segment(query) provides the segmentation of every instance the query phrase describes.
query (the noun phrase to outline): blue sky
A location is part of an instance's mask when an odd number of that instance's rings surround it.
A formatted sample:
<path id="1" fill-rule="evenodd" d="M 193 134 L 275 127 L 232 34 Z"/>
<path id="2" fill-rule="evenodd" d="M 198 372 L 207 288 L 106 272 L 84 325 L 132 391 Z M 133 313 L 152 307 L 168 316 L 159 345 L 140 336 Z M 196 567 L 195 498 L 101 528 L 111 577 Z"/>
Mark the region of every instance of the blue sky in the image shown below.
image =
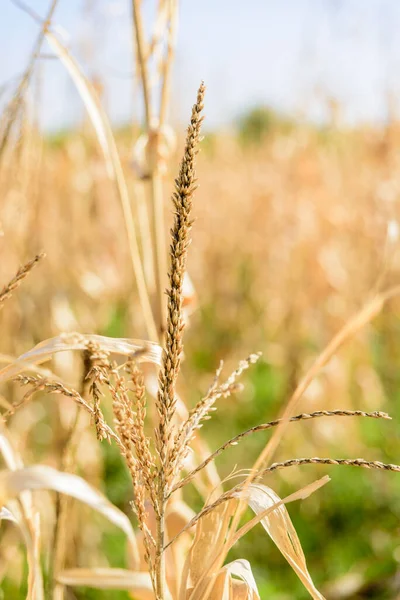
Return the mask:
<path id="1" fill-rule="evenodd" d="M 207 118 L 210 126 L 226 125 L 251 106 L 258 104 L 268 104 L 284 112 L 300 114 L 320 121 L 327 116 L 327 97 L 333 97 L 340 103 L 343 120 L 349 123 L 384 120 L 387 115 L 389 94 L 395 106 L 400 95 L 400 0 L 246 0 L 201 0 L 181 0 L 177 54 L 175 65 L 171 121 L 185 120 L 200 80 L 204 79 L 208 87 Z M 53 20 L 64 32 L 70 48 L 88 73 L 99 73 L 105 84 L 107 109 L 114 122 L 126 122 L 133 111 L 130 0 L 60 0 Z M 25 66 L 37 34 L 37 25 L 8 0 L 0 0 L 0 84 L 21 73 Z M 82 118 L 83 111 L 80 100 L 62 67 L 54 60 L 43 60 L 41 64 L 42 96 L 41 122 L 47 128 L 55 129 L 67 126 Z M 50 0 L 25 0 L 38 14 L 45 15 Z M 144 9 L 150 14 L 154 0 L 143 0 Z"/>

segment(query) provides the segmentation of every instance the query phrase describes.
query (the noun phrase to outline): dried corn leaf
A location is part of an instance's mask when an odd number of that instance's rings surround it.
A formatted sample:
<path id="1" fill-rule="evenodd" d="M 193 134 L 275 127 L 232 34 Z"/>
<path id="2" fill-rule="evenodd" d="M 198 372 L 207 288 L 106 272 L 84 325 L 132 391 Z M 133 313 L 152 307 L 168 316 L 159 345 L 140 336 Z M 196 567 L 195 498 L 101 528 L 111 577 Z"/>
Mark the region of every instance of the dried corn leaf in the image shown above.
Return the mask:
<path id="1" fill-rule="evenodd" d="M 222 581 L 216 571 L 216 562 L 223 549 L 231 517 L 234 513 L 236 505 L 235 499 L 221 504 L 213 510 L 204 516 L 197 522 L 194 540 L 186 561 L 182 576 L 180 599 L 185 598 L 185 594 L 184 590 L 188 589 L 189 580 L 193 590 L 190 596 L 190 600 L 201 600 L 209 586 L 212 577 L 217 577 L 221 587 Z M 224 586 L 225 593 L 228 593 Z M 215 583 L 212 589 L 215 589 Z"/>
<path id="2" fill-rule="evenodd" d="M 166 516 L 166 526 L 168 531 L 168 535 L 169 539 L 172 539 L 179 534 L 184 527 L 190 522 L 195 515 L 194 511 L 182 500 L 179 499 L 171 502 L 168 508 Z"/>
<path id="3" fill-rule="evenodd" d="M 8 470 L 0 471 L 0 505 L 4 505 L 26 490 L 35 490 L 44 489 L 56 491 L 73 497 L 85 503 L 102 514 L 126 534 L 131 546 L 135 564 L 139 564 L 139 556 L 133 528 L 127 516 L 108 501 L 106 497 L 86 483 L 83 479 L 75 475 L 61 472 L 47 466 L 36 465 L 12 471 Z"/>
<path id="4" fill-rule="evenodd" d="M 75 84 L 79 94 L 84 103 L 96 132 L 98 140 L 104 155 L 108 172 L 110 177 L 114 179 L 114 167 L 113 162 L 114 158 L 114 144 L 110 126 L 106 115 L 99 101 L 94 87 L 89 80 L 83 73 L 77 62 L 71 55 L 59 39 L 49 31 L 46 31 L 46 39 L 64 65 Z"/>
<path id="5" fill-rule="evenodd" d="M 3 506 L 0 510 L 0 520 L 5 520 L 13 522 L 18 525 L 18 521 L 14 516 L 11 511 L 4 507 Z"/>
<path id="6" fill-rule="evenodd" d="M 114 568 L 81 568 L 65 570 L 57 576 L 57 581 L 62 584 L 68 586 L 85 586 L 97 589 L 110 590 L 126 590 L 131 591 L 135 600 L 154 600 L 154 593 L 152 587 L 150 576 L 148 572 L 138 572 Z"/>
<path id="7" fill-rule="evenodd" d="M 330 481 L 330 476 L 325 476 L 309 484 L 286 497 L 271 505 L 266 510 L 259 513 L 252 519 L 239 529 L 232 538 L 228 550 L 235 544 L 257 524 L 261 522 L 263 518 L 267 517 L 277 508 L 281 505 L 307 498 L 313 493 L 318 490 L 324 485 Z M 235 494 L 235 497 L 242 497 L 246 492 L 242 491 Z"/>
<path id="8" fill-rule="evenodd" d="M 185 566 L 185 560 L 188 555 L 190 549 L 193 541 L 193 534 L 190 530 L 179 536 L 179 538 L 167 551 L 166 559 L 167 569 L 167 580 L 170 590 L 176 599 L 178 597 L 181 575 Z M 166 526 L 167 536 L 170 540 L 176 537 L 187 524 L 196 515 L 188 505 L 180 499 L 174 499 L 168 507 L 166 517 Z"/>
<path id="9" fill-rule="evenodd" d="M 208 563 L 217 555 L 222 548 L 224 544 L 230 520 L 234 510 L 235 503 L 226 501 L 200 519 L 197 524 L 195 536 L 191 552 L 191 560 L 190 573 L 191 581 L 195 586 L 202 577 L 206 567 L 208 567 Z"/>
<path id="10" fill-rule="evenodd" d="M 222 567 L 232 576 L 238 577 L 243 582 L 236 582 L 236 580 L 232 580 L 233 588 L 233 599 L 238 600 L 243 597 L 246 600 L 259 600 L 260 597 L 255 579 L 249 561 L 242 559 L 238 559 Z"/>
<path id="11" fill-rule="evenodd" d="M 21 532 L 27 551 L 27 555 L 29 571 L 28 582 L 28 597 L 37 600 L 43 600 L 44 596 L 42 571 L 41 570 L 39 541 L 40 543 L 40 532 L 38 518 L 33 507 L 32 495 L 30 491 L 25 491 L 20 494 L 19 500 L 11 500 L 9 503 L 10 510 L 4 507 L 1 510 L 4 519 L 8 515 L 13 517 L 8 519 L 14 521 L 18 526 Z M 0 429 L 0 452 L 7 467 L 12 473 L 24 466 L 21 458 L 13 447 L 6 427 L 2 426 Z"/>
<path id="12" fill-rule="evenodd" d="M 270 507 L 277 503 L 280 505 L 261 520 L 262 525 L 298 576 L 314 600 L 324 600 L 324 598 L 316 588 L 308 571 L 304 554 L 298 537 L 287 510 L 279 496 L 271 489 L 265 485 L 257 484 L 253 484 L 248 491 L 248 504 L 256 514 L 266 511 Z"/>
<path id="13" fill-rule="evenodd" d="M 213 587 L 208 597 L 208 600 L 233 600 L 232 585 L 232 580 L 231 576 L 228 571 L 222 570 L 217 576 Z"/>
<path id="14" fill-rule="evenodd" d="M 41 368 L 36 365 L 29 362 L 24 362 L 19 358 L 9 355 L 0 354 L 0 362 L 8 365 L 12 365 L 18 363 L 20 364 L 21 370 L 28 371 L 33 371 L 45 377 L 50 377 L 57 380 L 57 376 L 49 369 Z M 12 408 L 12 406 L 7 400 L 3 399 L 0 401 L 7 404 L 4 406 L 8 409 Z M 0 369 L 0 373 L 2 372 Z"/>
<path id="15" fill-rule="evenodd" d="M 149 342 L 142 340 L 134 340 L 122 338 L 111 338 L 92 334 L 68 333 L 52 338 L 50 338 L 38 344 L 34 348 L 20 356 L 14 363 L 6 366 L 0 372 L 0 382 L 9 380 L 25 370 L 30 365 L 37 365 L 51 359 L 53 355 L 59 352 L 75 350 L 85 350 L 89 341 L 95 343 L 108 352 L 125 356 L 136 355 L 138 362 L 150 362 L 160 366 L 161 362 L 161 349 L 159 345 L 153 342 Z"/>

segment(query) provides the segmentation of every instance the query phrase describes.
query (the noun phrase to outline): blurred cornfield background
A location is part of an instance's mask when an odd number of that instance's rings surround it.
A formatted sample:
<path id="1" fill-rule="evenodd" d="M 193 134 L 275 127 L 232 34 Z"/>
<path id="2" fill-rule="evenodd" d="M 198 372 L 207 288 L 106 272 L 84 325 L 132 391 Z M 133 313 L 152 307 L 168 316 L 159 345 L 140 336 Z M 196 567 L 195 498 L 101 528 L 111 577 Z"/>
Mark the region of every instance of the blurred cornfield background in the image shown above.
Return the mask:
<path id="1" fill-rule="evenodd" d="M 393 115 L 385 124 L 347 126 L 336 121 L 338 107 L 332 105 L 331 119 L 323 124 L 311 124 L 261 105 L 244 111 L 229 129 L 207 128 L 198 161 L 199 187 L 194 208 L 196 220 L 188 265 L 197 303 L 186 337 L 182 392 L 191 408 L 207 387 L 221 358 L 231 367 L 245 354 L 260 350 L 264 358 L 244 376 L 244 392 L 220 402 L 203 435 L 213 449 L 247 427 L 275 419 L 311 361 L 345 323 L 374 294 L 400 282 L 400 124 Z M 122 212 L 89 121 L 59 133 L 43 133 L 25 115 L 19 124 L 17 137 L 2 153 L 0 175 L 0 282 L 7 282 L 20 264 L 44 249 L 46 258 L 0 313 L 1 354 L 18 356 L 44 339 L 71 331 L 127 338 L 145 338 L 129 256 Z M 332 482 L 306 501 L 291 504 L 289 510 L 303 546 L 314 581 L 329 599 L 398 598 L 400 593 L 400 480 L 395 474 L 331 468 Z M 277 455 L 278 460 L 294 456 L 361 456 L 398 464 L 400 453 L 400 303 L 393 297 L 379 316 L 339 351 L 313 383 L 302 400 L 299 412 L 334 408 L 387 411 L 394 419 L 379 428 L 373 420 L 334 420 L 296 424 L 285 437 Z M 45 395 L 11 418 L 10 425 L 26 464 L 41 463 L 61 468 L 64 442 L 60 419 L 68 426 L 74 414 L 65 398 L 56 404 Z M 309 597 L 272 543 L 255 528 L 230 554 L 250 560 L 262 597 L 277 600 L 301 599 Z M 120 508 L 128 512 L 131 492 L 127 472 L 115 448 L 96 442 L 94 431 L 85 431 L 75 470 L 104 493 Z M 125 566 L 124 536 L 83 509 L 76 518 L 70 552 L 87 566 Z M 0 531 L 0 598 L 24 598 L 26 567 L 23 554 L 11 542 L 17 533 L 3 524 Z M 141 175 L 131 145 L 141 134 L 139 124 L 116 127 L 114 132 L 128 187 L 134 200 L 134 187 Z M 220 477 L 228 476 L 233 468 L 252 465 L 269 435 L 261 432 L 216 459 Z M 327 472 L 325 467 L 312 466 L 285 470 L 269 476 L 268 482 L 281 497 Z M 175 149 L 166 157 L 165 198 L 170 196 L 183 142 L 179 132 Z M 84 599 L 128 598 L 128 593 L 80 589 L 71 598 Z M 68 355 L 56 359 L 56 367 L 71 380 L 75 359 Z M 12 403 L 23 396 L 19 387 L 8 383 L 0 392 Z M 201 509 L 201 498 L 194 491 L 186 493 L 192 507 Z M 132 202 L 136 223 L 146 217 L 137 201 Z M 167 220 L 171 221 L 172 209 L 167 205 Z"/>

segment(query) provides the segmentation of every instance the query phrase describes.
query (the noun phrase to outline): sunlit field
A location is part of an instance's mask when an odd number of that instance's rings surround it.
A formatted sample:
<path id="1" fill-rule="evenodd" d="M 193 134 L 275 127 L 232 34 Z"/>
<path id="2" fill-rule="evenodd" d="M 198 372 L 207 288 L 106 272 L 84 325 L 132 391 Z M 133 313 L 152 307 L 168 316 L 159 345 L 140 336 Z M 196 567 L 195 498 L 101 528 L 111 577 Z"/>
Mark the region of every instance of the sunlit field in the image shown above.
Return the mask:
<path id="1" fill-rule="evenodd" d="M 394 116 L 384 124 L 347 126 L 339 121 L 334 105 L 327 123 L 317 124 L 261 106 L 247 109 L 227 128 L 207 126 L 207 81 L 193 89 L 193 106 L 182 106 L 180 118 L 189 128 L 168 125 L 178 6 L 173 2 L 160 2 L 149 31 L 143 26 L 140 2 L 133 1 L 132 23 L 137 65 L 137 94 L 144 107 L 143 121 L 113 127 L 106 111 L 99 82 L 91 79 L 52 26 L 53 12 L 38 26 L 39 42 L 19 83 L 6 91 L 0 130 L 0 356 L 1 456 L 0 599 L 186 600 L 393 599 L 399 597 L 400 442 L 399 246 L 400 128 Z M 44 42 L 66 70 L 86 111 L 82 123 L 56 134 L 39 129 L 26 99 Z M 148 96 L 159 99 L 153 110 Z"/>

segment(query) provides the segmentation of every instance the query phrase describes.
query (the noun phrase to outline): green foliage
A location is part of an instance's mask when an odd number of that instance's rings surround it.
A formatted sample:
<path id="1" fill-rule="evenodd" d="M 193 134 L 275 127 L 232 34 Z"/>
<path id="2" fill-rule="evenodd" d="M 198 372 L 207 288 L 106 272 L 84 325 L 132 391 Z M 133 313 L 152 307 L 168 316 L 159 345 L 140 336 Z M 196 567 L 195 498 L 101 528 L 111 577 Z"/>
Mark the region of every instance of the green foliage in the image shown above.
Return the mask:
<path id="1" fill-rule="evenodd" d="M 289 133 L 293 126 L 293 122 L 279 114 L 269 107 L 261 106 L 257 106 L 248 111 L 238 119 L 237 126 L 238 135 L 240 140 L 243 145 L 260 145 L 268 135 L 278 131 L 285 133 Z"/>

